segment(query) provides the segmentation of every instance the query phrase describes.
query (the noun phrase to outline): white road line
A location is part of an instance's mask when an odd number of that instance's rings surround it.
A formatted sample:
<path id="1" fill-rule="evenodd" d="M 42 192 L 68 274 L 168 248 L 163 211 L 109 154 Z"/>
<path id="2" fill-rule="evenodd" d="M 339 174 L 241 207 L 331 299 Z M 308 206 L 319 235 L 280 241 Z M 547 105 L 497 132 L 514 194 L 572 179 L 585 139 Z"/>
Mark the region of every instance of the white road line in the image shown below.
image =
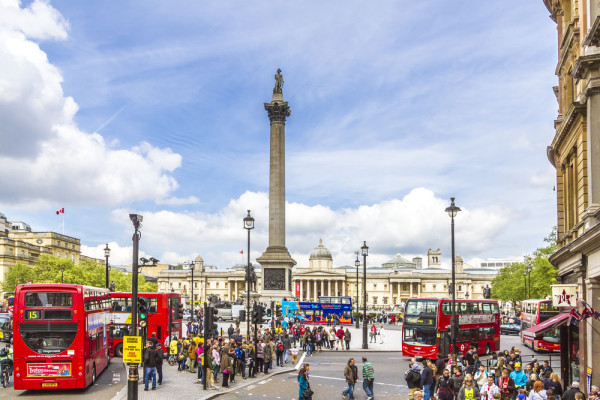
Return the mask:
<path id="1" fill-rule="evenodd" d="M 342 378 L 322 376 L 310 374 L 310 378 L 319 378 L 324 379 L 339 380 L 344 381 L 347 379 L 343 378 Z M 408 387 L 405 385 L 401 385 L 393 384 L 378 382 L 374 382 L 375 385 L 391 386 L 396 387 Z M 292 373 L 291 373 L 290 375 L 296 375 Z"/>
<path id="2" fill-rule="evenodd" d="M 297 370 L 299 370 L 300 366 L 303 365 L 303 362 L 305 358 L 306 354 L 307 353 L 303 353 L 302 357 L 300 359 L 296 365 L 295 368 Z"/>

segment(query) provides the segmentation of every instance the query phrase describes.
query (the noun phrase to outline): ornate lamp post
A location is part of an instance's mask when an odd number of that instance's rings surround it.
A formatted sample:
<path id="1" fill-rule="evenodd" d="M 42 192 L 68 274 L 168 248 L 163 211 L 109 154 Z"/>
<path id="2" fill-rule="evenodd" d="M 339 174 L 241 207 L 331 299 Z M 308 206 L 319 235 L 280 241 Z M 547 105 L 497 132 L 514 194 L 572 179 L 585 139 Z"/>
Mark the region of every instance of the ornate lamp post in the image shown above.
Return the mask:
<path id="1" fill-rule="evenodd" d="M 357 312 L 355 318 L 355 328 L 358 329 L 359 327 L 359 320 L 358 316 L 359 304 L 359 268 L 360 264 L 359 257 L 358 258 L 359 252 L 355 250 L 356 258 L 355 264 L 356 268 L 356 308 Z"/>
<path id="2" fill-rule="evenodd" d="M 246 311 L 247 333 L 248 342 L 250 342 L 250 321 L 251 317 L 250 310 L 250 299 L 251 277 L 250 249 L 250 231 L 254 228 L 254 224 L 255 220 L 250 214 L 250 210 L 247 210 L 247 216 L 243 220 L 243 225 L 247 232 L 248 237 L 247 240 L 247 261 L 246 276 L 247 288 Z"/>
<path id="3" fill-rule="evenodd" d="M 140 230 L 144 216 L 137 214 L 129 214 L 130 220 L 132 221 L 134 228 L 134 234 L 132 238 L 133 244 L 132 271 L 132 307 L 131 318 L 130 335 L 134 336 L 138 336 L 137 321 L 137 311 L 138 307 L 137 303 L 138 291 L 138 270 L 139 248 Z M 129 400 L 138 400 L 138 364 L 130 363 L 129 365 L 127 399 Z"/>
<path id="4" fill-rule="evenodd" d="M 191 271 L 191 292 L 190 313 L 191 321 L 193 324 L 194 320 L 194 273 L 195 265 L 193 261 L 192 261 L 189 267 Z"/>
<path id="5" fill-rule="evenodd" d="M 368 255 L 368 247 L 366 244 L 366 240 L 361 248 L 363 258 L 363 340 L 362 349 L 368 349 L 367 336 L 367 317 L 366 312 L 367 302 L 366 279 L 366 258 Z"/>
<path id="6" fill-rule="evenodd" d="M 533 267 L 529 266 L 526 268 L 526 272 L 528 276 L 528 298 L 531 299 L 531 274 L 532 268 Z"/>
<path id="7" fill-rule="evenodd" d="M 106 283 L 105 287 L 108 288 L 109 288 L 109 273 L 110 269 L 109 264 L 110 248 L 109 249 L 108 244 L 107 242 L 105 249 L 104 247 L 104 251 L 106 262 L 105 260 L 106 278 Z"/>
<path id="8" fill-rule="evenodd" d="M 445 210 L 451 218 L 451 246 L 452 268 L 452 308 L 451 331 L 452 350 L 453 360 L 453 365 L 455 365 L 457 353 L 456 341 L 457 331 L 456 304 L 456 291 L 455 268 L 455 250 L 454 227 L 454 217 L 462 210 L 456 206 L 454 202 L 455 198 L 453 196 L 451 199 L 451 205 L 445 209 Z"/>
<path id="9" fill-rule="evenodd" d="M 64 283 L 64 266 L 61 266 L 61 283 Z"/>

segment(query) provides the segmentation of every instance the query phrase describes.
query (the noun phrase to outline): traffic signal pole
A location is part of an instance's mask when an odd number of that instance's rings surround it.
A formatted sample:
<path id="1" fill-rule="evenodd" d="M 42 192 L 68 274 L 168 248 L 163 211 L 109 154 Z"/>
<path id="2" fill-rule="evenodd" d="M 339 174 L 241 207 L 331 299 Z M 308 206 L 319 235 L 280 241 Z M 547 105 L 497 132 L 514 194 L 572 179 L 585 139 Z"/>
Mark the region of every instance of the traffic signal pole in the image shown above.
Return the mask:
<path id="1" fill-rule="evenodd" d="M 140 235 L 139 231 L 140 225 L 140 216 L 134 214 L 130 214 L 135 230 L 132 240 L 133 240 L 132 280 L 132 301 L 130 335 L 133 336 L 138 336 L 137 327 L 137 307 L 138 285 L 138 270 L 139 248 L 139 243 Z M 138 364 L 134 363 L 129 363 L 128 381 L 127 400 L 138 400 L 138 383 L 139 377 L 138 368 Z"/>
<path id="2" fill-rule="evenodd" d="M 207 390 L 207 356 L 208 348 L 207 344 L 208 340 L 208 323 L 207 325 L 208 308 L 206 302 L 204 304 L 204 333 L 203 356 L 203 366 L 202 364 L 203 372 L 203 390 Z"/>

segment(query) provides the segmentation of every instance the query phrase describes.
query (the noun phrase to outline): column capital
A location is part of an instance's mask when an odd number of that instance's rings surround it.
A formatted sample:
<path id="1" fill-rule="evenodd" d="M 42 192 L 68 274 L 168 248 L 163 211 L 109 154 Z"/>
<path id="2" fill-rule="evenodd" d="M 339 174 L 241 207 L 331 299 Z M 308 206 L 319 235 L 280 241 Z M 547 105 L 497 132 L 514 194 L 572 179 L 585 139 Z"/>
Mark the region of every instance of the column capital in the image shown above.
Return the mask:
<path id="1" fill-rule="evenodd" d="M 287 117 L 291 114 L 291 110 L 287 102 L 278 102 L 276 101 L 271 103 L 264 103 L 265 110 L 267 111 L 269 118 L 271 122 L 281 122 L 285 123 Z"/>

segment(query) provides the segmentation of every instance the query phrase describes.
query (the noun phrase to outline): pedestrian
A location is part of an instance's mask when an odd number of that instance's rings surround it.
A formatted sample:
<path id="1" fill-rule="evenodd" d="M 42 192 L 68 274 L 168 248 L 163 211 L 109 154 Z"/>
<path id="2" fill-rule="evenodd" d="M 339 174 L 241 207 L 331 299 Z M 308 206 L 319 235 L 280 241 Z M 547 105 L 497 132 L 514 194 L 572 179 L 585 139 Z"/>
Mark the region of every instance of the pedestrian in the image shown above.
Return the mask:
<path id="1" fill-rule="evenodd" d="M 434 375 L 433 370 L 430 362 L 426 361 L 423 369 L 421 373 L 421 387 L 423 388 L 424 398 L 423 400 L 431 400 L 431 395 L 432 388 L 434 381 Z"/>
<path id="2" fill-rule="evenodd" d="M 379 331 L 377 332 L 377 336 L 378 334 L 380 340 L 380 344 L 383 344 L 385 337 L 385 330 L 383 325 L 380 325 Z"/>
<path id="3" fill-rule="evenodd" d="M 550 375 L 550 379 L 546 388 L 546 384 L 545 387 L 546 390 L 552 389 L 556 398 L 559 398 L 563 396 L 563 391 L 561 382 L 559 377 L 557 373 L 553 372 Z"/>
<path id="4" fill-rule="evenodd" d="M 188 349 L 188 353 L 189 363 L 188 361 L 189 367 L 189 372 L 194 373 L 195 373 L 195 367 L 197 356 L 197 349 L 196 345 L 194 341 L 191 341 L 189 346 Z"/>
<path id="5" fill-rule="evenodd" d="M 437 394 L 437 398 L 440 400 L 454 400 L 454 393 L 452 389 L 450 387 L 447 381 L 442 380 L 440 384 L 440 386 L 439 390 Z"/>
<path id="6" fill-rule="evenodd" d="M 374 324 L 372 324 L 370 330 L 370 337 L 369 335 L 370 340 L 369 343 L 372 343 L 374 340 L 376 344 L 376 339 L 377 329 Z"/>
<path id="7" fill-rule="evenodd" d="M 533 386 L 532 390 L 529 394 L 528 400 L 545 400 L 547 399 L 547 395 L 542 382 L 540 381 L 536 381 Z"/>
<path id="8" fill-rule="evenodd" d="M 231 371 L 231 361 L 229 355 L 229 350 L 228 346 L 225 346 L 222 353 L 220 367 L 220 372 L 223 374 L 222 387 L 229 387 L 228 383 L 229 375 Z"/>
<path id="9" fill-rule="evenodd" d="M 178 344 L 176 339 L 177 338 L 173 337 L 169 344 L 169 352 L 170 358 L 176 359 L 178 354 L 177 344 Z"/>
<path id="10" fill-rule="evenodd" d="M 149 390 L 149 380 L 152 379 L 152 390 L 156 390 L 156 367 L 159 357 L 158 353 L 152 344 L 148 349 L 147 347 L 144 357 L 144 365 L 145 371 L 144 388 L 145 392 Z"/>
<path id="11" fill-rule="evenodd" d="M 284 346 L 282 342 L 280 340 L 276 345 L 276 365 L 279 366 L 283 367 L 283 362 Z"/>
<path id="12" fill-rule="evenodd" d="M 294 344 L 291 350 L 292 357 L 292 361 L 295 365 L 297 362 L 297 358 L 299 350 L 298 349 L 296 346 L 296 344 Z"/>
<path id="13" fill-rule="evenodd" d="M 521 369 L 521 363 L 517 362 L 513 364 L 515 369 L 514 371 L 510 373 L 510 377 L 513 379 L 515 386 L 516 390 L 526 389 L 525 388 L 527 382 L 527 378 L 525 374 Z"/>
<path id="14" fill-rule="evenodd" d="M 488 375 L 487 381 L 484 385 L 480 386 L 481 400 L 494 400 L 495 395 L 500 393 L 500 389 L 499 388 L 494 382 L 494 377 L 490 375 L 489 377 Z"/>
<path id="15" fill-rule="evenodd" d="M 358 379 L 358 373 L 354 358 L 350 358 L 344 370 L 344 375 L 347 385 L 348 383 L 348 388 L 342 392 L 343 399 L 348 400 L 353 400 L 354 398 L 353 393 L 355 384 Z"/>
<path id="16" fill-rule="evenodd" d="M 206 380 L 206 382 L 207 388 L 214 389 L 212 390 L 217 390 L 217 388 L 214 383 L 214 368 L 216 368 L 215 363 L 212 356 L 212 351 L 210 347 L 207 350 L 206 354 L 204 354 L 205 361 L 207 366 L 206 376 L 202 379 Z"/>
<path id="17" fill-rule="evenodd" d="M 422 393 L 420 392 L 421 386 L 421 364 L 417 362 L 413 359 L 408 370 L 405 373 L 405 379 L 407 383 L 409 390 L 409 399 L 411 400 L 416 399 L 415 392 L 419 391 L 422 398 Z"/>
<path id="18" fill-rule="evenodd" d="M 474 376 L 474 378 L 478 387 L 480 388 L 487 383 L 488 379 L 488 374 L 485 369 L 485 365 L 479 365 L 478 369 Z M 493 394 L 492 397 L 493 399 Z"/>
<path id="19" fill-rule="evenodd" d="M 346 347 L 346 350 L 348 350 L 350 349 L 351 333 L 347 327 L 346 330 L 344 333 L 344 339 Z"/>
<path id="20" fill-rule="evenodd" d="M 421 391 L 417 390 L 413 393 L 413 397 L 412 400 L 423 400 L 423 393 Z"/>
<path id="21" fill-rule="evenodd" d="M 336 332 L 337 339 L 336 342 L 336 351 L 338 348 L 340 345 L 343 351 L 343 347 L 342 343 L 344 336 L 344 331 L 342 327 L 340 325 L 340 327 Z"/>
<path id="22" fill-rule="evenodd" d="M 434 389 L 433 393 L 437 393 L 441 390 L 441 386 L 442 382 L 446 382 L 449 389 L 449 390 L 453 391 L 454 389 L 454 381 L 452 377 L 450 375 L 450 370 L 446 368 L 445 367 L 442 371 L 442 375 L 437 379 L 435 388 Z"/>
<path id="23" fill-rule="evenodd" d="M 255 353 L 255 349 L 253 344 L 251 343 L 247 345 L 246 357 L 248 369 L 248 376 L 251 378 L 255 378 L 256 368 L 254 357 Z"/>
<path id="24" fill-rule="evenodd" d="M 371 363 L 367 359 L 366 357 L 362 357 L 363 367 L 362 366 L 363 389 L 367 395 L 367 400 L 371 400 L 374 399 L 373 386 L 374 388 L 374 369 Z"/>
<path id="25" fill-rule="evenodd" d="M 157 343 L 157 352 L 158 356 L 156 368 L 158 377 L 158 385 L 162 385 L 163 375 L 162 369 L 163 363 L 163 358 L 164 352 L 162 347 L 160 343 Z"/>
<path id="26" fill-rule="evenodd" d="M 152 347 L 153 346 L 156 348 L 159 341 L 158 340 L 154 331 L 151 336 L 148 340 L 152 343 Z"/>
<path id="27" fill-rule="evenodd" d="M 218 383 L 218 375 L 220 371 L 221 355 L 219 351 L 219 345 L 217 341 L 213 346 L 212 351 L 213 365 L 213 376 L 215 383 Z"/>
<path id="28" fill-rule="evenodd" d="M 506 400 L 512 399 L 513 395 L 515 392 L 515 384 L 513 379 L 509 376 L 508 369 L 504 368 L 498 381 L 498 385 L 500 389 L 501 399 Z"/>
<path id="29" fill-rule="evenodd" d="M 237 372 L 238 372 L 242 375 L 242 379 L 246 380 L 246 375 L 245 371 L 246 367 L 246 355 L 245 346 L 242 347 L 241 343 L 237 342 L 239 343 L 236 343 L 236 348 L 235 353 L 237 360 Z"/>
<path id="30" fill-rule="evenodd" d="M 204 350 L 203 346 L 199 343 L 196 349 L 196 358 L 198 369 L 197 378 L 198 382 L 204 382 L 203 369 L 204 364 L 203 362 Z"/>
<path id="31" fill-rule="evenodd" d="M 304 366 L 300 368 L 297 379 L 299 384 L 299 400 L 312 400 L 313 392 L 310 387 L 310 383 L 308 373 L 310 369 L 309 364 L 304 364 Z"/>
<path id="32" fill-rule="evenodd" d="M 256 370 L 260 372 L 263 372 L 264 366 L 263 344 L 261 340 L 259 340 L 256 349 L 256 353 L 257 357 L 256 361 L 257 365 L 256 366 Z"/>
<path id="33" fill-rule="evenodd" d="M 234 331 L 233 324 L 230 324 L 230 326 L 227 331 L 228 337 L 228 339 L 231 339 L 232 334 L 233 336 Z"/>
<path id="34" fill-rule="evenodd" d="M 264 360 L 263 369 L 264 374 L 269 374 L 268 369 L 269 371 L 270 364 L 272 361 L 272 350 L 269 342 L 264 344 L 263 352 L 263 356 Z"/>
<path id="35" fill-rule="evenodd" d="M 188 359 L 188 343 L 184 342 L 182 345 L 179 355 L 178 359 L 179 361 L 179 368 L 178 370 L 185 373 L 185 369 L 186 363 Z"/>
<path id="36" fill-rule="evenodd" d="M 291 342 L 290 335 L 286 332 L 283 337 L 282 341 L 284 348 L 284 356 L 283 354 L 284 361 L 287 365 L 288 361 L 289 351 L 290 351 L 291 347 Z"/>
<path id="37" fill-rule="evenodd" d="M 442 355 L 442 353 L 438 353 L 437 356 L 437 358 L 435 362 L 436 369 L 436 373 L 437 377 L 441 376 L 443 371 L 445 370 L 445 361 Z"/>
<path id="38" fill-rule="evenodd" d="M 457 400 L 476 400 L 480 398 L 480 393 L 477 387 L 475 386 L 473 377 L 469 373 L 465 376 L 463 388 L 462 386 L 457 397 Z"/>

